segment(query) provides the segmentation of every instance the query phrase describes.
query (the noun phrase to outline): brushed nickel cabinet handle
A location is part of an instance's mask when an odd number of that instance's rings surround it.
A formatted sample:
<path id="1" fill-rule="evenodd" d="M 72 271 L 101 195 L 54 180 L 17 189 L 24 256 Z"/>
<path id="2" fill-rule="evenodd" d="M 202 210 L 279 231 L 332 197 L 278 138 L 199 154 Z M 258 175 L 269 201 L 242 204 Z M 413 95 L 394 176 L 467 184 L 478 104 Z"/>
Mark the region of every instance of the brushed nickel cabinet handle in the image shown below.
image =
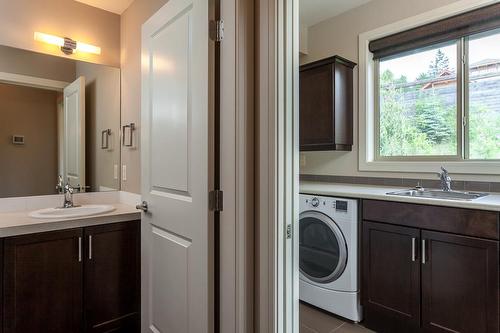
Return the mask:
<path id="1" fill-rule="evenodd" d="M 422 239 L 422 264 L 425 264 L 426 262 L 426 240 L 424 239 Z"/>
<path id="2" fill-rule="evenodd" d="M 416 260 L 416 239 L 414 236 L 412 239 L 412 262 L 415 262 Z"/>
<path id="3" fill-rule="evenodd" d="M 92 237 L 93 236 L 89 235 L 89 255 L 88 259 L 91 260 L 92 260 Z"/>
<path id="4" fill-rule="evenodd" d="M 78 261 L 81 262 L 82 260 L 82 237 L 78 237 Z"/>

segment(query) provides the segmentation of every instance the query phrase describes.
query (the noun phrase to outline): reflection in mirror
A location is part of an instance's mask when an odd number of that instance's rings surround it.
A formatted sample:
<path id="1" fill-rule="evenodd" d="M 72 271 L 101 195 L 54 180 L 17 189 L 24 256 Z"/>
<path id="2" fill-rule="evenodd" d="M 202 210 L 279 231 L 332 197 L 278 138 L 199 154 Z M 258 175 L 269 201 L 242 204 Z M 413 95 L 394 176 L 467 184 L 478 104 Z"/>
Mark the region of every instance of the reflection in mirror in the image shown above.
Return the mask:
<path id="1" fill-rule="evenodd" d="M 61 190 L 55 187 L 61 178 L 63 184 L 68 183 L 78 191 L 108 191 L 119 190 L 120 140 L 120 69 L 17 49 L 0 45 L 0 197 L 26 196 L 56 194 Z"/>

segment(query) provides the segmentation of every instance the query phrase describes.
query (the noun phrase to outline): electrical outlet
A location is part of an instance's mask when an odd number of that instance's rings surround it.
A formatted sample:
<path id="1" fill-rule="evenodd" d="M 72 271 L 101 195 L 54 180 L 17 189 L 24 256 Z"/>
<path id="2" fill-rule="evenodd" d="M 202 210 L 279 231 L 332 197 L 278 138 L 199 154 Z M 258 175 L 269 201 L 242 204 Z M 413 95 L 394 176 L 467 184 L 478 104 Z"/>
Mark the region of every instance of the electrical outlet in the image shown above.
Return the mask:
<path id="1" fill-rule="evenodd" d="M 114 164 L 114 171 L 113 169 L 114 175 L 114 179 L 117 180 L 118 180 L 119 176 L 118 178 L 118 165 L 116 164 Z"/>
<path id="2" fill-rule="evenodd" d="M 126 165 L 122 165 L 122 181 L 126 181 L 127 179 L 127 169 Z"/>

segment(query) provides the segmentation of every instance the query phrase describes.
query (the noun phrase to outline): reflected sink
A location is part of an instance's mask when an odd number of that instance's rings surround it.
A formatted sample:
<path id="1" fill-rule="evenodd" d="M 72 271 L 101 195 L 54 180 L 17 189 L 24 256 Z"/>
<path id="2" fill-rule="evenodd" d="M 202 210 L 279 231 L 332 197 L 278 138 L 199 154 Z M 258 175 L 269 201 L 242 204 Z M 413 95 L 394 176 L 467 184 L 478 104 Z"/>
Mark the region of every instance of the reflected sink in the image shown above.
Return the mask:
<path id="1" fill-rule="evenodd" d="M 28 215 L 33 218 L 46 219 L 71 218 L 89 216 L 101 214 L 111 212 L 116 208 L 110 205 L 82 205 L 69 208 L 48 208 L 35 211 L 32 212 Z"/>
<path id="2" fill-rule="evenodd" d="M 387 193 L 387 195 L 393 195 L 411 197 L 415 197 L 428 198 L 450 200 L 467 201 L 471 201 L 488 195 L 488 193 L 471 192 L 453 191 L 448 192 L 440 190 L 428 190 L 410 189 L 406 190 L 391 192 Z"/>

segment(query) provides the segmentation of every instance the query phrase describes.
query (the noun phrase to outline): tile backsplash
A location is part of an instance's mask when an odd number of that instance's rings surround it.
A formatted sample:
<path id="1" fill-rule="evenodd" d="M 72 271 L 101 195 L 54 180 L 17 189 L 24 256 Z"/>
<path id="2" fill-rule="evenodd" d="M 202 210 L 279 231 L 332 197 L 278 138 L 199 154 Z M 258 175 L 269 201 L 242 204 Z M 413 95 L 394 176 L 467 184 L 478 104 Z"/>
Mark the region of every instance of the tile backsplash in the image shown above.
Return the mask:
<path id="1" fill-rule="evenodd" d="M 407 178 L 394 178 L 372 177 L 337 176 L 329 175 L 322 175 L 300 174 L 300 181 L 311 181 L 337 183 L 368 185 L 403 187 L 413 188 L 418 184 L 425 188 L 440 188 L 440 181 L 438 180 Z M 452 181 L 452 189 L 455 190 L 477 191 L 486 192 L 500 192 L 500 182 L 468 181 Z"/>

